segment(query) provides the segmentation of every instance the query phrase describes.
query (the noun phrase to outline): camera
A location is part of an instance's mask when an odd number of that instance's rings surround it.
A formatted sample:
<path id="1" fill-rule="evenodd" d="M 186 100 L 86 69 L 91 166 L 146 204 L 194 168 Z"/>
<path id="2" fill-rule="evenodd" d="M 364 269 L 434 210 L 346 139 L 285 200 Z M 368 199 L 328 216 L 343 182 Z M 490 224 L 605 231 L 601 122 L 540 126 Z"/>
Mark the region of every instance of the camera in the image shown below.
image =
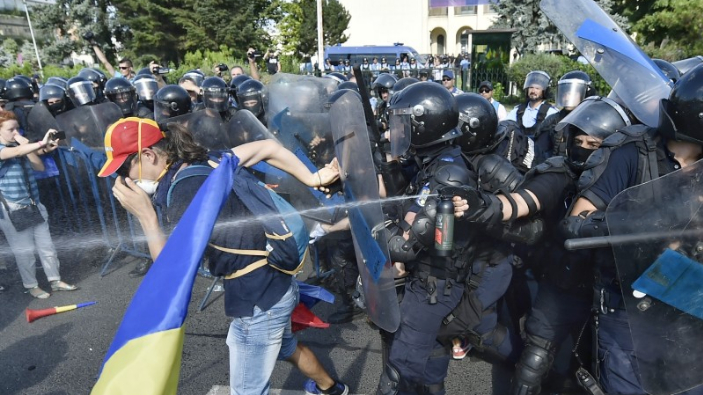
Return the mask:
<path id="1" fill-rule="evenodd" d="M 247 53 L 247 56 L 252 59 L 258 58 L 262 57 L 262 53 L 258 51 L 254 51 Z"/>
<path id="2" fill-rule="evenodd" d="M 154 68 L 152 71 L 152 74 L 164 75 L 169 73 L 173 71 L 173 70 L 169 68 L 159 67 L 158 68 Z"/>
<path id="3" fill-rule="evenodd" d="M 66 136 L 65 132 L 63 131 L 56 131 L 51 134 L 51 139 L 54 140 L 65 140 Z"/>
<path id="4" fill-rule="evenodd" d="M 85 32 L 82 36 L 83 39 L 90 42 L 90 41 L 94 40 L 95 37 L 93 32 L 91 31 Z"/>
<path id="5" fill-rule="evenodd" d="M 226 64 L 222 63 L 215 66 L 218 68 L 220 72 L 227 71 L 229 70 L 228 66 Z"/>

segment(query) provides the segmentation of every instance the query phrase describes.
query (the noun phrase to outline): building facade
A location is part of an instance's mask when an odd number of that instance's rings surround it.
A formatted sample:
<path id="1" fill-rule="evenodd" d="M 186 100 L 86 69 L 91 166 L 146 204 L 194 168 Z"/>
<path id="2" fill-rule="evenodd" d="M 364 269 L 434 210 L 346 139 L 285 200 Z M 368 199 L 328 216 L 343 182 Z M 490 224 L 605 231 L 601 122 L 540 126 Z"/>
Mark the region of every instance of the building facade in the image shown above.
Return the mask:
<path id="1" fill-rule="evenodd" d="M 357 46 L 364 45 L 391 45 L 399 42 L 412 47 L 423 54 L 457 55 L 463 53 L 471 53 L 474 33 L 487 30 L 498 16 L 489 5 L 429 8 L 429 0 L 338 0 L 349 11 L 351 18 L 346 34 L 351 38 L 343 45 Z"/>

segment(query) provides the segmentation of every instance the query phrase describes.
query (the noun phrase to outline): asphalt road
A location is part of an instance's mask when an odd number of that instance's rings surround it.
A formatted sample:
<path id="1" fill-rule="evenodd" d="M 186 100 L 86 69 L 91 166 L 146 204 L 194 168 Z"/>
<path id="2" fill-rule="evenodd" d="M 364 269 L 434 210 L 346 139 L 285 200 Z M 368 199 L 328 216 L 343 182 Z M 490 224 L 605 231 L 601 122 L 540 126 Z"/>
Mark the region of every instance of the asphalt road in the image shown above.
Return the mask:
<path id="1" fill-rule="evenodd" d="M 135 258 L 125 256 L 115 262 L 105 277 L 99 277 L 100 267 L 109 254 L 106 249 L 93 245 L 86 249 L 74 249 L 75 244 L 61 240 L 56 243 L 60 250 L 62 279 L 81 287 L 76 292 L 56 292 L 47 300 L 38 300 L 24 293 L 12 256 L 6 256 L 6 246 L 0 256 L 7 264 L 7 270 L 0 269 L 0 283 L 8 288 L 0 294 L 0 395 L 71 395 L 88 394 L 94 384 L 104 357 L 125 310 L 141 280 L 130 278 L 128 273 L 136 263 Z M 222 293 L 214 293 L 214 298 L 202 313 L 197 308 L 211 280 L 200 277 L 196 281 L 187 321 L 179 393 L 186 395 L 225 395 L 228 382 L 228 351 L 225 341 L 229 321 L 224 314 Z M 374 394 L 381 369 L 380 339 L 376 331 L 361 319 L 352 323 L 332 326 L 328 329 L 309 329 L 299 333 L 299 339 L 309 345 L 332 374 L 348 384 L 354 394 Z M 452 361 L 446 386 L 448 394 L 491 394 L 491 365 L 468 358 L 462 361 Z M 289 364 L 279 361 L 272 377 L 272 394 L 300 394 L 305 378 Z M 97 305 L 40 319 L 30 324 L 25 319 L 25 308 L 37 309 L 78 303 L 95 300 Z M 322 303 L 313 310 L 324 320 L 335 308 Z M 42 270 L 38 269 L 37 277 L 45 290 L 49 288 Z M 496 387 L 506 382 L 498 379 Z"/>

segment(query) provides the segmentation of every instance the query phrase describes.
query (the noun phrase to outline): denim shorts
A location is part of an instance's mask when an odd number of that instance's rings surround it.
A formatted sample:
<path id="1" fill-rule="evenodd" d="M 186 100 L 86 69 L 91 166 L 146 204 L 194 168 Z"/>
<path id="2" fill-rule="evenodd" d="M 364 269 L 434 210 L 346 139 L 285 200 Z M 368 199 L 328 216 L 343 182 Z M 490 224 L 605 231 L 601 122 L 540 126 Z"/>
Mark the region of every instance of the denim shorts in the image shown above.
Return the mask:
<path id="1" fill-rule="evenodd" d="M 235 317 L 230 326 L 226 342 L 230 350 L 230 386 L 232 395 L 247 394 L 268 394 L 270 385 L 269 380 L 277 360 L 285 360 L 292 356 L 297 347 L 297 340 L 291 330 L 291 315 L 299 300 L 299 291 L 297 283 L 292 279 L 291 286 L 279 302 L 265 312 L 256 306 L 252 317 Z"/>

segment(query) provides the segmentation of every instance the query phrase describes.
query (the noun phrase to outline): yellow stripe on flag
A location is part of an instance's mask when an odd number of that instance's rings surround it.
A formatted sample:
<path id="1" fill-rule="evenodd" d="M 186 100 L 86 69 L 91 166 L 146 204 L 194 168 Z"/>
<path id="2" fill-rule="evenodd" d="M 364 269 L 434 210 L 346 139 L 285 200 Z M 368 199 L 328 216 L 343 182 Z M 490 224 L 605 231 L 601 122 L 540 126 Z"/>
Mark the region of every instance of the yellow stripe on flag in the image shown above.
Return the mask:
<path id="1" fill-rule="evenodd" d="M 184 333 L 184 327 L 174 329 L 155 333 L 129 341 L 121 348 L 115 352 L 105 364 L 99 379 L 90 395 L 176 395 L 181 362 Z"/>

